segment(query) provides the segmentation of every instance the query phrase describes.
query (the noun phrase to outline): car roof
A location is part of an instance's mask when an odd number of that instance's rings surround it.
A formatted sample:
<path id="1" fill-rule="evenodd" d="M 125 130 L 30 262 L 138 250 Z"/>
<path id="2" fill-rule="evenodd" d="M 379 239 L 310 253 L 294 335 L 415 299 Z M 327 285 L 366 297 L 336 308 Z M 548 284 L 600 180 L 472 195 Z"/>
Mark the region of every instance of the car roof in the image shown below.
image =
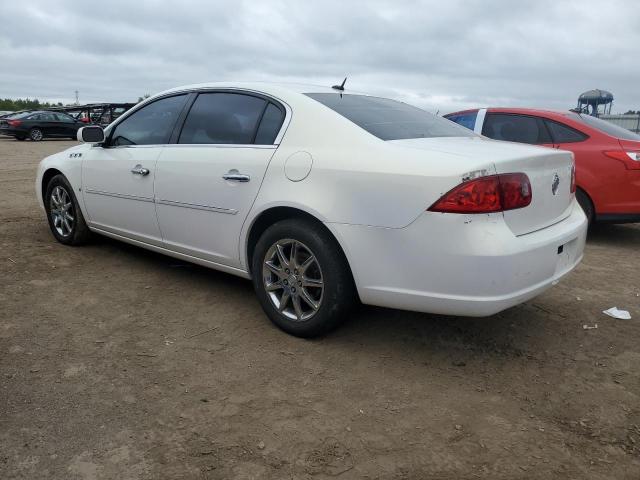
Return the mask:
<path id="1" fill-rule="evenodd" d="M 488 111 L 502 113 L 511 113 L 535 115 L 543 115 L 570 116 L 572 112 L 569 110 L 566 111 L 549 109 L 544 109 L 521 107 L 481 107 Z M 451 115 L 467 113 L 479 111 L 482 108 L 473 108 L 449 113 L 445 116 Z"/>
<path id="2" fill-rule="evenodd" d="M 287 97 L 300 95 L 306 93 L 334 93 L 367 95 L 366 93 L 358 92 L 347 89 L 343 91 L 331 88 L 331 86 L 323 86 L 311 84 L 299 83 L 269 82 L 208 82 L 181 86 L 164 91 L 157 94 L 152 97 L 153 98 L 175 92 L 188 90 L 207 89 L 238 89 L 259 92 L 286 100 Z"/>

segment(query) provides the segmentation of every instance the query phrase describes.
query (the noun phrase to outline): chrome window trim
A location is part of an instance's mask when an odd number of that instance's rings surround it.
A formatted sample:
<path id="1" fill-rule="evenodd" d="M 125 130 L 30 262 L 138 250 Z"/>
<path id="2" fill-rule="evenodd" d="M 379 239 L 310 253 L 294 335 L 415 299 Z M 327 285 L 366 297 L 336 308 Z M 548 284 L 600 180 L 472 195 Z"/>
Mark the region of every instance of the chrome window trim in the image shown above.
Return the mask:
<path id="1" fill-rule="evenodd" d="M 286 102 L 279 98 L 267 93 L 261 91 L 237 87 L 204 87 L 172 91 L 156 97 L 152 97 L 145 101 L 133 107 L 119 117 L 105 128 L 105 138 L 109 138 L 111 131 L 121 122 L 137 111 L 149 104 L 160 99 L 183 94 L 197 93 L 228 92 L 254 94 L 267 98 L 280 105 L 285 109 L 285 116 L 280 129 L 274 140 L 273 144 L 264 145 L 248 144 L 196 144 L 196 145 L 228 147 L 232 145 L 236 147 L 240 146 L 251 147 L 273 147 L 277 148 L 280 144 L 290 123 L 292 116 L 292 109 Z M 107 148 L 119 148 L 146 147 L 176 145 L 187 145 L 191 146 L 195 144 L 180 144 L 176 143 L 172 144 L 110 146 Z"/>

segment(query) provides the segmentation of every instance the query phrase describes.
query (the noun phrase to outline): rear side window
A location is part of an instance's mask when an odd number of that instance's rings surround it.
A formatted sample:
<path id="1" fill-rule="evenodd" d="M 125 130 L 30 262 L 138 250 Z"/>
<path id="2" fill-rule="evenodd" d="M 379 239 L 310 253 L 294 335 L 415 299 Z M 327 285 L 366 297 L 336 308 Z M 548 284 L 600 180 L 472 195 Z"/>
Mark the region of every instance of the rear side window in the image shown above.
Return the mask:
<path id="1" fill-rule="evenodd" d="M 546 119 L 545 122 L 555 143 L 571 143 L 580 142 L 586 140 L 588 137 L 582 133 L 563 124 Z"/>
<path id="2" fill-rule="evenodd" d="M 115 127 L 111 136 L 110 144 L 114 146 L 135 145 L 160 145 L 168 143 L 176 121 L 185 103 L 186 95 L 179 95 L 160 99 L 149 104 L 134 112 Z"/>
<path id="3" fill-rule="evenodd" d="M 264 99 L 249 95 L 232 93 L 200 93 L 192 106 L 188 114 L 180 135 L 178 143 L 185 144 L 253 144 L 256 129 L 267 103 Z"/>
<path id="4" fill-rule="evenodd" d="M 567 115 L 571 118 L 579 121 L 608 135 L 621 139 L 636 141 L 640 141 L 640 135 L 633 132 L 622 127 L 601 119 L 589 115 L 583 114 L 572 113 Z"/>
<path id="5" fill-rule="evenodd" d="M 269 103 L 264 113 L 255 137 L 255 144 L 264 145 L 268 145 L 273 144 L 278 133 L 282 125 L 284 118 L 284 112 L 278 107 L 272 103 Z"/>
<path id="6" fill-rule="evenodd" d="M 482 130 L 482 134 L 492 139 L 506 141 L 531 144 L 549 144 L 553 142 L 541 118 L 531 116 L 511 114 L 491 113 L 487 113 Z"/>
<path id="7" fill-rule="evenodd" d="M 476 111 L 472 112 L 467 112 L 459 114 L 447 115 L 443 118 L 445 118 L 471 130 L 474 130 L 477 116 L 479 112 Z"/>
<path id="8" fill-rule="evenodd" d="M 333 93 L 306 93 L 307 96 L 321 103 L 375 136 L 383 140 L 394 140 L 418 138 L 445 137 L 468 137 L 475 136 L 472 132 L 443 118 L 435 116 L 421 109 L 390 99 L 361 95 Z"/>

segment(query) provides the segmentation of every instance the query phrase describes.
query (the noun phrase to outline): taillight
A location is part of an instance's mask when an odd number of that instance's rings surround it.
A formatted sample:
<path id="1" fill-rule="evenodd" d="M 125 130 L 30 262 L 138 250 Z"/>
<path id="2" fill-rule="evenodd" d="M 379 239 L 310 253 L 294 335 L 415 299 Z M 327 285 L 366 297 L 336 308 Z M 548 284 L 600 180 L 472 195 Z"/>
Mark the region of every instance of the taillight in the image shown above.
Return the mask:
<path id="1" fill-rule="evenodd" d="M 525 173 L 509 173 L 482 177 L 462 183 L 444 195 L 427 210 L 434 212 L 455 213 L 462 213 L 469 214 L 498 212 L 526 207 L 531 203 L 532 195 L 530 181 Z"/>
<path id="2" fill-rule="evenodd" d="M 571 178 L 570 189 L 570 193 L 575 193 L 576 191 L 576 174 L 575 163 L 573 163 L 571 169 Z"/>
<path id="3" fill-rule="evenodd" d="M 15 127 L 16 127 L 22 124 L 23 123 L 19 120 L 8 120 L 7 122 L 10 126 Z"/>
<path id="4" fill-rule="evenodd" d="M 611 151 L 605 151 L 603 152 L 607 157 L 615 159 L 623 162 L 627 168 L 632 169 L 640 169 L 640 151 L 613 150 Z"/>

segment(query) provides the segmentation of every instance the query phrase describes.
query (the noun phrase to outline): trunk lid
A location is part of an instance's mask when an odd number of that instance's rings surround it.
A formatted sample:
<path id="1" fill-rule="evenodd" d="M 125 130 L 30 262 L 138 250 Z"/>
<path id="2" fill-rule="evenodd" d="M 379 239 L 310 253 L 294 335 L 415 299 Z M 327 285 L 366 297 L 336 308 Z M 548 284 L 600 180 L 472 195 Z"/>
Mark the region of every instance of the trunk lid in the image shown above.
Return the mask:
<path id="1" fill-rule="evenodd" d="M 521 235 L 545 228 L 561 221 L 569 216 L 571 204 L 575 194 L 570 192 L 573 163 L 573 153 L 549 148 L 537 147 L 529 149 L 531 153 L 523 152 L 523 157 L 495 162 L 497 173 L 523 172 L 529 177 L 532 193 L 532 200 L 530 205 L 522 209 L 510 210 L 503 212 L 506 223 L 516 235 Z"/>
<path id="2" fill-rule="evenodd" d="M 461 183 L 465 174 L 475 170 L 480 165 L 493 164 L 494 170 L 485 174 L 517 173 L 521 172 L 526 174 L 530 180 L 532 192 L 532 200 L 529 206 L 520 209 L 503 211 L 505 222 L 515 235 L 522 235 L 539 230 L 559 222 L 569 216 L 574 195 L 570 191 L 573 162 L 573 153 L 556 149 L 492 140 L 477 136 L 472 138 L 454 137 L 400 140 L 389 142 L 400 146 L 427 150 L 435 154 L 442 152 L 467 158 L 456 163 L 456 167 L 461 169 L 458 184 Z"/>

